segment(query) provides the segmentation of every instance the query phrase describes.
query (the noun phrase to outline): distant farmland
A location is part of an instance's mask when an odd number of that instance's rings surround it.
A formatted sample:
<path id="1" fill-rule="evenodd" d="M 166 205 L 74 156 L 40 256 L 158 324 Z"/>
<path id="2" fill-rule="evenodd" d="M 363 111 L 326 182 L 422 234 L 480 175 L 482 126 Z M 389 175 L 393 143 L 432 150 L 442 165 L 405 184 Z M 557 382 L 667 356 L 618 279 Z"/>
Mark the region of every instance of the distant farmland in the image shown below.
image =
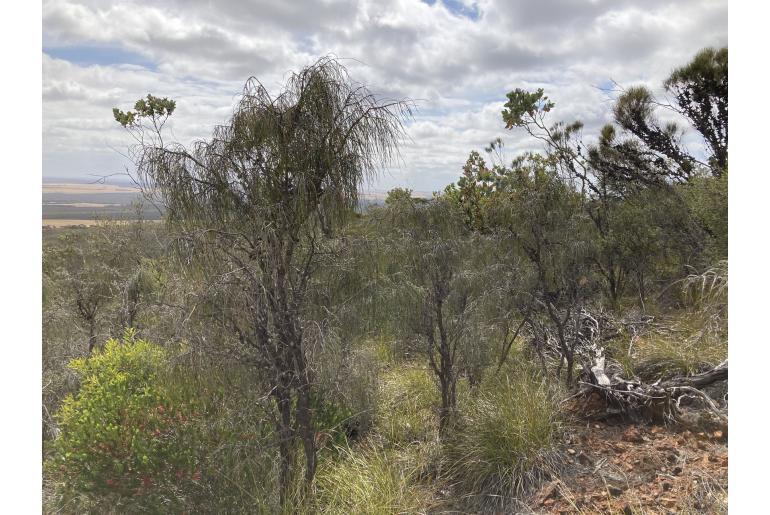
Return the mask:
<path id="1" fill-rule="evenodd" d="M 137 188 L 118 185 L 62 182 L 60 183 L 43 183 L 42 198 L 42 226 L 59 227 L 81 225 L 93 225 L 96 220 L 107 218 L 121 220 L 136 219 L 135 204 L 144 200 Z M 383 203 L 387 193 L 380 191 L 371 191 L 360 194 L 360 209 L 365 212 L 368 206 Z M 153 205 L 143 201 L 142 218 L 146 220 L 161 220 L 161 214 Z M 427 192 L 411 192 L 414 197 L 430 198 L 431 194 Z"/>
<path id="2" fill-rule="evenodd" d="M 95 220 L 106 218 L 124 220 L 136 218 L 136 207 L 143 199 L 138 189 L 132 187 L 100 184 L 58 183 L 44 183 L 42 190 L 42 224 L 52 226 L 83 225 L 91 225 Z M 156 220 L 162 218 L 160 213 L 153 205 L 143 201 L 142 218 L 148 220 Z"/>

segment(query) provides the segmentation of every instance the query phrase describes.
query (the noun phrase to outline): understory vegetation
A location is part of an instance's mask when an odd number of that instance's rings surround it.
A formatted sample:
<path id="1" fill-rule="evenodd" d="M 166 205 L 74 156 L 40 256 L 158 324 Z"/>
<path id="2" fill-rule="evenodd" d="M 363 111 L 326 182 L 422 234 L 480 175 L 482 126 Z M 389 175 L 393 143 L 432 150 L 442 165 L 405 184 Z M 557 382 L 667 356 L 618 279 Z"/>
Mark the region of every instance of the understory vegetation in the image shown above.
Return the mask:
<path id="1" fill-rule="evenodd" d="M 54 513 L 356 513 L 525 512 L 533 491 L 571 466 L 563 438 L 578 416 L 564 404 L 584 392 L 609 389 L 599 376 L 649 383 L 711 371 L 727 360 L 727 49 L 704 49 L 664 83 L 672 110 L 703 139 L 705 154 L 692 154 L 682 143 L 683 127 L 658 120 L 662 103 L 643 87 L 628 87 L 614 102 L 614 122 L 585 137 L 580 121 L 554 121 L 558 108 L 542 91 L 510 91 L 500 125 L 542 142 L 542 151 L 507 159 L 500 139 L 484 152 L 472 151 L 457 180 L 428 200 L 394 188 L 383 204 L 359 209 L 358 186 L 390 162 L 414 106 L 407 102 L 383 102 L 351 79 L 337 61 L 326 58 L 290 77 L 282 94 L 273 97 L 255 80 L 248 82 L 231 120 L 191 148 L 170 141 L 163 128 L 177 106 L 173 100 L 148 95 L 127 112 L 115 109 L 114 118 L 141 142 L 130 151 L 147 198 L 165 207 L 166 224 L 101 222 L 90 228 L 45 230 L 43 264 L 43 383 L 44 511 Z M 633 418 L 639 415 L 613 405 L 614 413 Z"/>

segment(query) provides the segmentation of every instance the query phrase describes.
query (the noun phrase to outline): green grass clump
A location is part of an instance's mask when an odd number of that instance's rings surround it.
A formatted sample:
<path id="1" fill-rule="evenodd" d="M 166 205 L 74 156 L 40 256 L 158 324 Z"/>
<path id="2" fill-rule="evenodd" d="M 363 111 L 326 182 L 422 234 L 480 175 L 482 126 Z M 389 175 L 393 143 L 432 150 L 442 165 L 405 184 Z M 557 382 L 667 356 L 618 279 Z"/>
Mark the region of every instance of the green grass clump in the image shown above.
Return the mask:
<path id="1" fill-rule="evenodd" d="M 458 497 L 464 495 L 482 509 L 503 509 L 527 488 L 549 471 L 556 455 L 555 451 L 561 428 L 556 395 L 544 381 L 531 373 L 518 373 L 510 376 L 491 377 L 484 381 L 479 390 L 470 392 L 460 403 L 460 414 L 456 427 L 449 434 L 445 446 L 445 457 L 448 473 L 455 483 Z"/>
<path id="2" fill-rule="evenodd" d="M 672 316 L 657 318 L 653 326 L 633 338 L 629 336 L 617 339 L 607 344 L 608 353 L 622 364 L 628 377 L 636 376 L 645 381 L 653 381 L 677 375 L 691 375 L 710 369 L 727 359 L 728 352 L 727 321 L 712 315 L 696 312 L 685 311 Z"/>
<path id="3" fill-rule="evenodd" d="M 375 444 L 368 443 L 354 449 L 340 449 L 339 459 L 323 461 L 317 473 L 316 479 L 318 512 L 332 514 L 375 514 L 424 513 L 431 503 L 431 491 L 419 481 L 420 469 L 419 458 L 408 450 L 385 449 Z"/>
<path id="4" fill-rule="evenodd" d="M 438 429 L 437 408 L 440 404 L 439 393 L 431 372 L 427 367 L 404 363 L 384 371 L 380 378 L 380 402 L 375 423 L 375 430 L 391 444 L 400 444 L 436 438 Z"/>

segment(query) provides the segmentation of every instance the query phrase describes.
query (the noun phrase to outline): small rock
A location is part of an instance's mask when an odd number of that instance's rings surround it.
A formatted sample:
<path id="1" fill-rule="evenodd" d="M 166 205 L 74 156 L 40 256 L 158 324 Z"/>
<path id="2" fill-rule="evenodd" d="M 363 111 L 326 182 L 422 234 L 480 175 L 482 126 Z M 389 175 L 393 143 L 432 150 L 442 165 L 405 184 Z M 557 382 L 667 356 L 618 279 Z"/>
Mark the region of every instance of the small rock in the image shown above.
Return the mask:
<path id="1" fill-rule="evenodd" d="M 718 431 L 714 431 L 713 436 L 716 439 L 722 439 L 723 437 L 723 432 L 720 430 L 716 430 Z"/>
<path id="2" fill-rule="evenodd" d="M 672 473 L 674 475 L 679 475 L 681 474 L 683 470 L 681 466 L 677 466 L 673 468 Z"/>
<path id="3" fill-rule="evenodd" d="M 568 448 L 567 451 L 570 455 L 574 455 L 576 454 L 576 450 L 571 448 Z"/>

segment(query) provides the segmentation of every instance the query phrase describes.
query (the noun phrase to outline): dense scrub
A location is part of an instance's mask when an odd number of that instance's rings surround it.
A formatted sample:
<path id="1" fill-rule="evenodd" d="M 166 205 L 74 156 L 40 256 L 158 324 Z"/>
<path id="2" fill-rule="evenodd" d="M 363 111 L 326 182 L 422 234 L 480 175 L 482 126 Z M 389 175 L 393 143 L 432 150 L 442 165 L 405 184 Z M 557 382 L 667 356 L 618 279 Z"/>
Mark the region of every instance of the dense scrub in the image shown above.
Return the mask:
<path id="1" fill-rule="evenodd" d="M 382 104 L 352 85 L 338 64 L 325 60 L 291 79 L 287 92 L 274 104 L 256 84 L 249 84 L 230 124 L 190 151 L 147 133 L 152 145 L 134 150 L 142 180 L 168 204 L 168 225 L 103 223 L 93 228 L 49 230 L 43 236 L 43 389 L 45 510 L 75 513 L 86 511 L 352 513 L 420 513 L 445 510 L 479 512 L 525 510 L 531 493 L 571 466 L 564 439 L 576 415 L 563 404 L 590 379 L 595 359 L 607 360 L 623 377 L 649 381 L 708 370 L 727 358 L 727 214 L 726 107 L 714 124 L 696 127 L 709 142 L 707 160 L 687 154 L 671 126 L 661 127 L 654 116 L 655 99 L 643 88 L 631 88 L 616 101 L 615 123 L 603 128 L 595 143 L 582 142 L 580 122 L 548 124 L 556 105 L 541 92 L 511 91 L 502 117 L 506 128 L 525 131 L 543 142 L 544 150 L 505 162 L 499 139 L 483 154 L 472 151 L 458 181 L 430 199 L 414 198 L 409 190 L 393 189 L 384 204 L 356 211 L 358 183 L 389 153 L 401 126 L 394 112 L 407 106 Z M 705 66 L 720 70 L 727 51 L 701 55 L 666 83 L 680 103 L 722 95 L 696 80 Z M 121 125 L 139 132 L 173 114 L 175 102 L 150 95 L 131 112 L 114 112 Z M 350 142 L 335 122 L 379 112 Z M 679 105 L 685 117 L 704 107 Z"/>

